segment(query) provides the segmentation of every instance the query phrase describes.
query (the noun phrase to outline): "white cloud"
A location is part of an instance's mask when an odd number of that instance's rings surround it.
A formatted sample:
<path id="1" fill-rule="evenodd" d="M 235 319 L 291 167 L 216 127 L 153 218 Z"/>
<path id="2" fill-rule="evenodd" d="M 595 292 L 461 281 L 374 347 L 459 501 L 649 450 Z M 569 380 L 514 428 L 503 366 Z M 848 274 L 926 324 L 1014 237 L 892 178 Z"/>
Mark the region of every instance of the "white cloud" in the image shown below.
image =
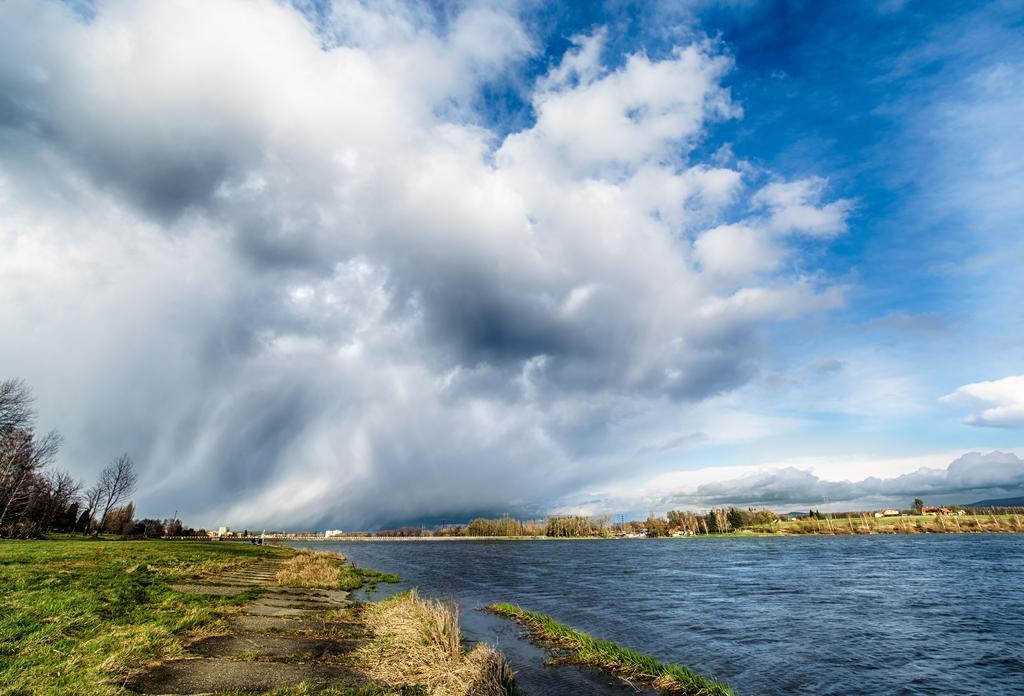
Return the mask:
<path id="1" fill-rule="evenodd" d="M 940 402 L 947 404 L 971 407 L 977 409 L 963 421 L 971 425 L 1007 428 L 1024 428 L 1024 374 L 995 380 L 969 384 L 959 387 L 953 392 L 941 398 Z"/>
<path id="2" fill-rule="evenodd" d="M 732 280 L 742 279 L 757 272 L 775 270 L 780 262 L 781 250 L 764 231 L 741 225 L 723 225 L 704 232 L 697 239 L 694 244 L 698 260 L 707 272 Z"/>
<path id="3" fill-rule="evenodd" d="M 699 45 L 678 48 L 667 60 L 653 61 L 641 54 L 629 55 L 624 66 L 614 72 L 603 74 L 594 69 L 594 43 L 582 42 L 583 50 L 570 52 L 564 64 L 555 68 L 554 79 L 544 80 L 534 98 L 537 122 L 529 131 L 510 137 L 498 153 L 498 161 L 507 164 L 539 160 L 548 162 L 555 155 L 575 173 L 586 175 L 625 166 L 636 166 L 694 144 L 708 120 L 735 117 L 741 113 L 720 81 L 731 66 L 729 60 Z M 566 76 L 571 74 L 579 80 L 577 84 L 565 84 Z"/>
<path id="4" fill-rule="evenodd" d="M 752 202 L 767 209 L 769 213 L 768 228 L 783 233 L 796 232 L 812 236 L 829 237 L 845 232 L 847 228 L 846 219 L 852 207 L 852 202 L 844 199 L 825 204 L 821 202 L 827 182 L 819 177 L 790 182 L 778 182 L 767 185 L 753 196 Z"/>

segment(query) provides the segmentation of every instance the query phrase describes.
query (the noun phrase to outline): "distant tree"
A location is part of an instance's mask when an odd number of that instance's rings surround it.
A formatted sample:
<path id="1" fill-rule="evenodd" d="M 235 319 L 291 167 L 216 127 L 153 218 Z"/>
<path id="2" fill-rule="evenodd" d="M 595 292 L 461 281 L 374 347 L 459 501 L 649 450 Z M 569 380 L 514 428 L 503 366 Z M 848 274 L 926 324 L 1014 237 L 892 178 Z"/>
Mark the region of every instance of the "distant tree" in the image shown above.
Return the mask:
<path id="1" fill-rule="evenodd" d="M 915 514 L 921 514 L 923 510 L 924 505 L 924 501 L 919 498 L 915 498 L 913 502 L 912 510 L 913 510 Z"/>
<path id="2" fill-rule="evenodd" d="M 100 503 L 102 511 L 99 521 L 99 529 L 104 529 L 109 512 L 126 500 L 135 489 L 137 478 L 133 460 L 125 453 L 118 457 L 101 472 L 98 484 L 100 495 Z"/>
<path id="3" fill-rule="evenodd" d="M 668 536 L 669 531 L 668 522 L 665 520 L 657 517 L 651 512 L 645 523 L 645 530 L 648 537 L 661 537 Z"/>
<path id="4" fill-rule="evenodd" d="M 460 525 L 446 525 L 433 531 L 434 536 L 462 536 L 466 533 L 464 527 Z"/>
<path id="5" fill-rule="evenodd" d="M 91 523 L 92 511 L 87 508 L 81 512 L 75 525 L 74 530 L 76 532 L 88 533 Z"/>
<path id="6" fill-rule="evenodd" d="M 165 532 L 163 523 L 157 519 L 146 518 L 139 521 L 139 523 L 143 529 L 143 533 L 146 537 L 157 538 L 164 536 Z"/>
<path id="7" fill-rule="evenodd" d="M 70 508 L 74 508 L 73 517 L 77 515 L 78 500 L 81 484 L 65 472 L 57 472 L 48 477 L 48 498 L 42 522 L 42 531 L 48 532 L 58 523 L 59 519 L 66 517 Z M 58 526 L 67 526 L 65 522 Z M 73 526 L 73 518 L 70 522 Z"/>
<path id="8" fill-rule="evenodd" d="M 773 524 L 779 520 L 779 516 L 773 511 L 765 508 L 760 510 L 751 510 L 752 516 L 753 516 L 752 523 L 756 525 L 769 525 Z"/>
<path id="9" fill-rule="evenodd" d="M 168 518 L 163 521 L 164 535 L 169 536 L 184 536 L 183 532 L 184 530 L 181 520 L 177 518 Z"/>
<path id="10" fill-rule="evenodd" d="M 129 535 L 133 534 L 135 525 L 134 520 L 134 506 L 130 501 L 127 505 L 110 509 L 101 528 L 105 532 L 114 534 Z"/>
<path id="11" fill-rule="evenodd" d="M 83 513 L 86 517 L 86 523 L 83 531 L 87 533 L 91 531 L 96 520 L 96 516 L 102 501 L 106 494 L 102 481 L 97 482 L 85 492 L 85 496 L 84 503 L 86 507 L 85 513 Z"/>
<path id="12" fill-rule="evenodd" d="M 667 513 L 669 529 L 674 530 L 681 530 L 691 534 L 701 533 L 702 525 L 696 513 L 688 511 L 684 511 L 672 510 Z"/>
<path id="13" fill-rule="evenodd" d="M 592 537 L 605 536 L 609 533 L 607 525 L 608 517 L 594 517 L 583 515 L 569 515 L 567 516 L 553 516 L 549 518 L 544 526 L 544 535 L 550 537 Z M 540 528 L 530 524 L 530 532 L 535 532 Z M 643 523 L 638 523 L 643 529 Z"/>
<path id="14" fill-rule="evenodd" d="M 729 521 L 728 511 L 720 508 L 713 508 L 706 516 L 706 526 L 710 533 L 727 533 L 733 529 Z"/>

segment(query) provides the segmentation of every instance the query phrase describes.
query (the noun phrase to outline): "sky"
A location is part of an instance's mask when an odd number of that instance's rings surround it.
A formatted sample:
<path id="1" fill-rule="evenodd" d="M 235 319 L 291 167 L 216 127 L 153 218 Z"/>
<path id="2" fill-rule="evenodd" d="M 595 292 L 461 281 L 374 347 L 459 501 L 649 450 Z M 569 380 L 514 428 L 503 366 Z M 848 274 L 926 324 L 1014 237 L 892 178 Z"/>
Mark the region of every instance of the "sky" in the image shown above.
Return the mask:
<path id="1" fill-rule="evenodd" d="M 272 0 L 58 2 L 11 0 L 0 5 L 0 374 L 32 385 L 42 428 L 58 428 L 66 439 L 57 465 L 89 483 L 106 462 L 127 451 L 139 466 L 138 513 L 207 526 L 356 529 L 462 520 L 478 515 L 604 514 L 634 516 L 723 505 L 838 510 L 927 502 L 959 503 L 1024 494 L 1024 41 L 1023 3 L 723 1 L 570 3 Z"/>

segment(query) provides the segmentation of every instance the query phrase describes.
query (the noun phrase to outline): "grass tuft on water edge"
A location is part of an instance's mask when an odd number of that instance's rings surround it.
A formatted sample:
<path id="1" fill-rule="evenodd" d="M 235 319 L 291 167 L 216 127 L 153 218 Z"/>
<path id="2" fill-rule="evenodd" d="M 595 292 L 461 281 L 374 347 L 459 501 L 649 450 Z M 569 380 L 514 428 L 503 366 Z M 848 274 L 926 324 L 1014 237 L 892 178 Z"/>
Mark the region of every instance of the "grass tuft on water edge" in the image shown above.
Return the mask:
<path id="1" fill-rule="evenodd" d="M 668 694 L 683 694 L 687 696 L 734 696 L 734 692 L 725 684 L 698 674 L 685 667 L 673 664 L 665 665 L 651 657 L 620 646 L 610 641 L 598 639 L 560 623 L 548 616 L 507 603 L 498 603 L 486 607 L 487 611 L 516 621 L 528 629 L 535 640 L 571 651 L 571 662 L 602 668 L 630 681 L 641 682 Z"/>
<path id="2" fill-rule="evenodd" d="M 422 687 L 429 696 L 511 696 L 518 693 L 511 668 L 504 655 L 486 644 L 479 643 L 467 652 L 463 646 L 458 606 L 453 602 L 421 598 L 415 589 L 391 597 L 385 600 L 360 605 L 360 618 L 373 634 L 373 638 L 354 653 L 357 669 L 366 669 L 368 678 L 398 690 Z"/>
<path id="3" fill-rule="evenodd" d="M 343 554 L 326 551 L 312 551 L 300 548 L 294 556 L 286 561 L 282 568 L 275 576 L 275 583 L 281 586 L 347 590 L 351 591 L 366 585 L 371 589 L 375 589 L 378 582 L 395 583 L 399 582 L 399 576 L 364 568 L 358 568 L 351 564 Z"/>

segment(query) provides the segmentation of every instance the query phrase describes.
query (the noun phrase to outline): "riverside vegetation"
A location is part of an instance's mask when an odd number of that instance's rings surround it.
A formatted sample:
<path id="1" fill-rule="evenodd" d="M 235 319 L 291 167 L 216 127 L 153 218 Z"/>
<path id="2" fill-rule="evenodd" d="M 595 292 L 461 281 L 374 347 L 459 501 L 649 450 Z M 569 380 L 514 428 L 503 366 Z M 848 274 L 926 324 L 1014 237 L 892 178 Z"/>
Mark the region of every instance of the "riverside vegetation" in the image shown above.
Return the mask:
<path id="1" fill-rule="evenodd" d="M 449 538 L 597 538 L 642 537 L 749 535 L 823 535 L 1001 532 L 1024 532 L 1024 508 L 961 509 L 955 506 L 949 513 L 927 514 L 912 508 L 893 516 L 877 517 L 871 512 L 822 513 L 813 509 L 805 514 L 781 516 L 768 509 L 715 508 L 705 512 L 671 510 L 664 518 L 651 514 L 647 519 L 612 523 L 608 516 L 556 516 L 544 520 L 522 521 L 507 517 L 495 519 L 477 518 L 465 525 L 447 525 L 431 531 L 416 527 L 348 534 L 348 538 L 369 537 L 394 538 L 436 537 Z"/>
<path id="2" fill-rule="evenodd" d="M 652 658 L 606 640 L 601 640 L 557 622 L 549 616 L 506 603 L 498 603 L 487 607 L 488 611 L 514 620 L 526 627 L 535 640 L 554 649 L 560 661 L 597 667 L 613 673 L 627 681 L 654 688 L 663 693 L 691 696 L 733 696 L 733 691 L 723 683 L 700 675 L 680 665 L 665 665 Z"/>
<path id="3" fill-rule="evenodd" d="M 244 575 L 262 563 L 281 568 L 271 580 L 284 589 L 294 587 L 353 589 L 371 581 L 392 581 L 398 578 L 351 566 L 340 554 L 303 552 L 285 548 L 226 543 L 151 541 L 105 541 L 79 538 L 74 540 L 0 541 L 0 689 L 0 693 L 21 696 L 69 694 L 108 695 L 127 693 L 125 685 L 145 670 L 166 661 L 183 658 L 190 643 L 230 633 L 230 621 L 259 594 L 255 588 L 236 588 L 234 594 L 197 594 L 173 589 L 174 583 L 202 583 L 225 574 Z M 337 657 L 339 664 L 361 678 L 359 687 L 321 687 L 302 683 L 269 692 L 284 696 L 323 694 L 371 696 L 376 694 L 485 695 L 512 693 L 511 671 L 500 653 L 482 644 L 464 652 L 456 609 L 451 603 L 433 602 L 408 593 L 377 603 L 357 603 L 333 611 L 330 619 L 359 627 L 365 637 L 357 649 Z"/>

